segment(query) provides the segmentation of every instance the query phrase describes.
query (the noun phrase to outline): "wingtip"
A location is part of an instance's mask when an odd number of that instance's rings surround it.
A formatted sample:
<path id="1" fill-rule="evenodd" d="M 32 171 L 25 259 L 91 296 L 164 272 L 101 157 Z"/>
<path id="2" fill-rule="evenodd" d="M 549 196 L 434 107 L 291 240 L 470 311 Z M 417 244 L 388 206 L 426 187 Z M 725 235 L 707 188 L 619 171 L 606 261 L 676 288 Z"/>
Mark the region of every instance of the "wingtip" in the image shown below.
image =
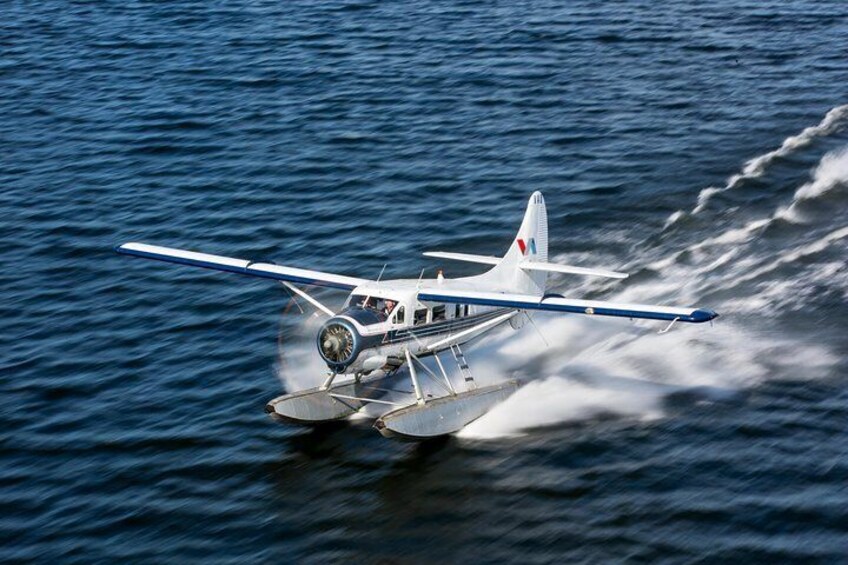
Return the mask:
<path id="1" fill-rule="evenodd" d="M 706 309 L 696 309 L 692 314 L 693 320 L 697 323 L 701 323 L 714 320 L 715 318 L 720 317 L 718 313 L 712 310 Z"/>
<path id="2" fill-rule="evenodd" d="M 117 245 L 113 248 L 115 252 L 122 254 L 127 254 L 132 251 L 140 244 L 136 242 L 125 242 Z"/>

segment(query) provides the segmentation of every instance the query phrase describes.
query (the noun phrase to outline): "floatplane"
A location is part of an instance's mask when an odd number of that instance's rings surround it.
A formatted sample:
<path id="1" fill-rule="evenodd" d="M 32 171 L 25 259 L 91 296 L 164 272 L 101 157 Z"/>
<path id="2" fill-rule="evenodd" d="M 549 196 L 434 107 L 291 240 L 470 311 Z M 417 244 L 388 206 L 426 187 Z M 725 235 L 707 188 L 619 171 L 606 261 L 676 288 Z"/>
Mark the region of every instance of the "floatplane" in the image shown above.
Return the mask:
<path id="1" fill-rule="evenodd" d="M 329 370 L 319 386 L 274 398 L 265 409 L 275 420 L 310 425 L 341 420 L 376 404 L 385 409 L 373 426 L 384 436 L 419 440 L 455 433 L 513 394 L 520 384 L 516 379 L 478 387 L 461 346 L 505 324 L 519 330 L 535 311 L 654 320 L 669 322 L 662 333 L 678 322 L 701 323 L 716 319 L 717 313 L 707 309 L 658 306 L 575 299 L 547 292 L 547 275 L 554 273 L 624 279 L 627 273 L 548 262 L 548 232 L 546 208 L 542 194 L 536 191 L 530 198 L 518 233 L 503 257 L 437 251 L 425 252 L 425 256 L 492 266 L 483 274 L 453 279 L 445 278 L 440 270 L 436 278 L 418 279 L 372 280 L 139 243 L 126 243 L 115 248 L 120 254 L 276 280 L 328 318 L 317 333 L 317 350 Z M 312 286 L 334 288 L 350 293 L 340 311 L 335 312 L 303 289 Z M 386 400 L 380 379 L 405 378 L 407 373 L 412 385 L 407 402 Z M 437 396 L 423 391 L 422 378 L 431 379 L 443 392 Z M 445 368 L 445 360 L 458 366 L 457 386 Z M 435 360 L 428 368 L 424 358 Z"/>

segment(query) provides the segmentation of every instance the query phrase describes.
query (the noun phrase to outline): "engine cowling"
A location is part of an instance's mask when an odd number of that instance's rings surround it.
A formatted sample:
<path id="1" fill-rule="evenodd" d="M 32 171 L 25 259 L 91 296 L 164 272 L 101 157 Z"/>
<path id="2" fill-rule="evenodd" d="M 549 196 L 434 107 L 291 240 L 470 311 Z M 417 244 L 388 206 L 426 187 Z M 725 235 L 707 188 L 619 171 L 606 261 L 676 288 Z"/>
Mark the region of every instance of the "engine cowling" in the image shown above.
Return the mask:
<path id="1" fill-rule="evenodd" d="M 360 351 L 360 336 L 352 324 L 342 318 L 332 318 L 322 326 L 318 333 L 317 342 L 319 353 L 331 370 L 341 373 L 356 359 Z"/>

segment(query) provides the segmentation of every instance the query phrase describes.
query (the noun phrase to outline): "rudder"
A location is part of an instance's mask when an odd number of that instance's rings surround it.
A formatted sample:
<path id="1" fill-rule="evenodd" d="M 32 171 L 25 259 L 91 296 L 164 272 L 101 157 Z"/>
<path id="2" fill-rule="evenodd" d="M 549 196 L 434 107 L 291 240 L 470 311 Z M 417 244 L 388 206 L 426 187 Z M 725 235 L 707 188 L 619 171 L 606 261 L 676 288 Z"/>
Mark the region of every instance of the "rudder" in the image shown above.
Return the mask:
<path id="1" fill-rule="evenodd" d="M 497 265 L 484 275 L 488 282 L 497 286 L 503 291 L 542 296 L 545 292 L 548 273 L 541 271 L 527 271 L 519 267 L 521 261 L 548 262 L 548 231 L 546 207 L 542 193 L 536 190 L 530 197 L 523 220 L 514 240 L 506 253 Z"/>

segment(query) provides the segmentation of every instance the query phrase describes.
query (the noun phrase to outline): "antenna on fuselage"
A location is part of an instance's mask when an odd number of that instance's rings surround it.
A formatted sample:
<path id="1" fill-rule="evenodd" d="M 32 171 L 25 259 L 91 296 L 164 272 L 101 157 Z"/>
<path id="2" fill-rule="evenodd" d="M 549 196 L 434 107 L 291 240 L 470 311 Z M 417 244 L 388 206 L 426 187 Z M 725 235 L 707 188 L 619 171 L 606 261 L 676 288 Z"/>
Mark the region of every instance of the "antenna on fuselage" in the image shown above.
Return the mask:
<path id="1" fill-rule="evenodd" d="M 387 267 L 387 263 L 384 263 L 384 264 L 375 282 L 380 282 L 381 279 Z M 363 302 L 363 307 L 369 303 L 371 296 L 372 295 L 367 295 L 364 301 Z"/>

